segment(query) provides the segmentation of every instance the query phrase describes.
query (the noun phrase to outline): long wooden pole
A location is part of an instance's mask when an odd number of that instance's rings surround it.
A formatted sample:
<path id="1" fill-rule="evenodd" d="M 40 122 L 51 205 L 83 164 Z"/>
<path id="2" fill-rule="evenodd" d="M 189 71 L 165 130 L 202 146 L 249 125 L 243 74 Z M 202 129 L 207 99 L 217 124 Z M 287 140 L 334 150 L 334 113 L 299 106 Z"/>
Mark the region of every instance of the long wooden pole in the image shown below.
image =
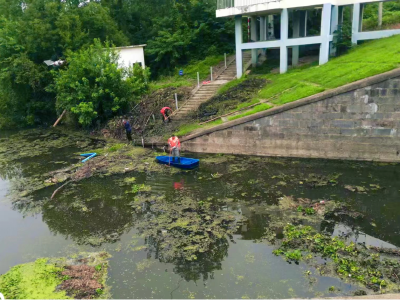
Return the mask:
<path id="1" fill-rule="evenodd" d="M 56 127 L 63 117 L 67 111 L 68 110 L 64 110 L 62 114 L 61 115 L 54 124 L 53 127 Z"/>

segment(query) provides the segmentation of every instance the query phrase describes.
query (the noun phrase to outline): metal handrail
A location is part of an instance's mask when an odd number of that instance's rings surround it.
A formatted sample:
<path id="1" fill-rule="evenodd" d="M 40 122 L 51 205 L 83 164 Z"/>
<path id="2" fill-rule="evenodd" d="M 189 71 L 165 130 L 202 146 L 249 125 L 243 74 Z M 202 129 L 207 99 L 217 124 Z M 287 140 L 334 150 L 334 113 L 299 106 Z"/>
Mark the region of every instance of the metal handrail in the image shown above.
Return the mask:
<path id="1" fill-rule="evenodd" d="M 173 114 L 175 114 L 177 113 L 189 103 L 192 96 L 194 96 L 200 88 L 204 86 L 204 84 L 202 83 L 198 86 L 197 86 L 192 90 L 191 95 L 179 108 L 179 109 L 174 112 Z M 226 64 L 228 65 L 217 72 L 217 76 L 215 78 L 217 79 L 232 63 L 236 61 L 236 57 L 235 57 L 228 63 Z"/>
<path id="2" fill-rule="evenodd" d="M 217 9 L 222 9 L 234 7 L 240 7 L 253 5 L 266 3 L 273 2 L 277 2 L 277 0 L 217 0 Z"/>

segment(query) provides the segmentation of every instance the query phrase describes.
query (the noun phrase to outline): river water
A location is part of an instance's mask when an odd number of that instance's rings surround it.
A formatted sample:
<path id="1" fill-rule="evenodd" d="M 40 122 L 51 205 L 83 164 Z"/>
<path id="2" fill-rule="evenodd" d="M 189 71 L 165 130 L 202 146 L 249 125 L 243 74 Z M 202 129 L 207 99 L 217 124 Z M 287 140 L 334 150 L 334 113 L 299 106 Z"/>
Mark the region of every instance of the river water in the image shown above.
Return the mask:
<path id="1" fill-rule="evenodd" d="M 16 201 L 7 196 L 20 183 L 36 174 L 48 172 L 78 162 L 80 147 L 70 145 L 33 157 L 8 160 L 0 155 L 4 162 L 0 174 L 0 275 L 6 272 L 14 265 L 33 261 L 41 257 L 60 257 L 83 251 L 94 251 L 107 250 L 111 255 L 108 281 L 113 298 L 283 298 L 347 295 L 363 287 L 344 282 L 338 278 L 322 276 L 311 266 L 304 263 L 290 264 L 280 257 L 273 254 L 274 246 L 262 240 L 271 216 L 267 208 L 276 204 L 276 198 L 283 196 L 342 201 L 348 203 L 354 210 L 363 214 L 363 218 L 354 218 L 344 215 L 327 216 L 317 225 L 318 229 L 332 235 L 347 235 L 349 240 L 387 248 L 400 246 L 400 183 L 400 165 L 345 161 L 334 161 L 303 159 L 231 157 L 225 161 L 222 155 L 197 155 L 203 162 L 198 170 L 177 172 L 171 175 L 148 172 L 89 178 L 78 183 L 67 189 L 53 201 L 48 200 L 55 188 L 42 189 L 31 194 L 30 201 Z M 138 218 L 129 205 L 131 186 L 122 183 L 133 176 L 136 184 L 144 184 L 151 187 L 151 194 L 155 197 L 163 196 L 170 199 L 184 195 L 200 201 L 211 198 L 234 199 L 220 209 L 248 218 L 226 242 L 195 261 L 178 260 L 167 262 L 161 260 L 156 248 L 149 246 L 149 240 L 137 231 Z M 323 175 L 338 174 L 334 184 L 310 186 L 303 181 L 311 175 Z M 367 191 L 355 192 L 345 186 L 364 186 Z M 336 287 L 336 293 L 327 291 L 332 286 Z M 305 271 L 310 271 L 312 276 L 306 276 Z M 233 160 L 236 168 L 232 169 Z"/>

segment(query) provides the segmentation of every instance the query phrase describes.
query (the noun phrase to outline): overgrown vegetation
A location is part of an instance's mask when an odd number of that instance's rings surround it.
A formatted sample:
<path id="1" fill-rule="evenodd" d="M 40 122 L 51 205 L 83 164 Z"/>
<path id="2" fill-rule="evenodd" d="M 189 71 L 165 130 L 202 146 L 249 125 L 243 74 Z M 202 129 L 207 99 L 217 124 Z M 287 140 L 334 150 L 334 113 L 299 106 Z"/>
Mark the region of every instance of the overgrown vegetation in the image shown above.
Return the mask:
<path id="1" fill-rule="evenodd" d="M 164 262 L 170 262 L 182 259 L 189 261 L 195 261 L 199 256 L 214 250 L 215 245 L 221 244 L 225 240 L 234 233 L 238 224 L 236 216 L 233 212 L 221 211 L 217 207 L 221 204 L 213 201 L 190 199 L 192 198 L 183 196 L 171 202 L 159 198 L 155 201 L 151 198 L 138 198 L 132 205 L 136 206 L 137 211 L 143 213 L 144 217 L 138 226 L 139 231 L 149 238 L 149 245 L 157 249 L 159 259 Z M 146 214 L 150 210 L 154 214 Z"/>
<path id="2" fill-rule="evenodd" d="M 224 59 L 224 55 L 211 55 L 213 56 L 208 56 L 201 60 L 195 60 L 191 61 L 186 65 L 178 66 L 173 69 L 169 70 L 171 75 L 163 75 L 158 78 L 150 83 L 150 88 L 154 90 L 171 87 L 194 86 L 197 82 L 197 72 L 199 72 L 200 79 L 201 81 L 207 79 L 210 75 L 210 67 L 218 65 Z M 183 70 L 183 76 L 179 75 L 179 70 Z"/>
<path id="3" fill-rule="evenodd" d="M 9 127 L 19 127 L 53 121 L 56 115 L 55 104 L 55 94 L 45 90 L 54 80 L 50 73 L 51 69 L 44 64 L 44 60 L 53 60 L 64 59 L 66 51 L 75 51 L 89 46 L 96 37 L 103 42 L 107 39 L 117 46 L 126 45 L 128 40 L 115 23 L 107 8 L 96 2 L 85 2 L 84 6 L 77 1 L 57 1 L 37 0 L 29 1 L 29 5 L 23 5 L 20 1 L 12 0 L 1 0 L 0 5 L 0 128 Z"/>
<path id="4" fill-rule="evenodd" d="M 66 258 L 51 259 L 45 258 L 39 259 L 32 263 L 18 265 L 12 268 L 5 274 L 0 276 L 0 281 L 1 291 L 5 298 L 10 299 L 71 299 L 75 298 L 80 299 L 84 298 L 91 299 L 99 298 L 99 296 L 109 292 L 105 285 L 107 274 L 109 253 L 83 253 L 68 259 L 69 265 Z"/>
<path id="5" fill-rule="evenodd" d="M 383 27 L 379 28 L 378 19 L 378 9 L 379 3 L 369 3 L 365 5 L 363 16 L 363 31 L 369 31 L 383 29 L 398 29 L 400 25 L 400 1 L 396 0 L 398 1 L 393 1 L 383 2 L 383 11 L 382 26 Z"/>
<path id="6" fill-rule="evenodd" d="M 118 114 L 124 113 L 128 111 L 139 97 L 147 91 L 147 74 L 141 67 L 137 65 L 126 68 L 121 67 L 118 62 L 119 56 L 110 46 L 107 42 L 104 46 L 99 40 L 95 40 L 94 44 L 83 50 L 75 52 L 67 52 L 66 57 L 68 64 L 67 68 L 52 72 L 55 77 L 55 81 L 54 85 L 50 86 L 47 90 L 55 93 L 57 98 L 56 107 L 59 112 L 66 110 L 72 112 L 76 117 L 81 125 L 88 126 L 92 124 L 94 120 L 104 121 Z"/>
<path id="7" fill-rule="evenodd" d="M 284 255 L 288 261 L 298 262 L 302 260 L 311 260 L 315 253 L 331 260 L 328 264 L 331 265 L 335 273 L 340 277 L 347 280 L 355 280 L 376 291 L 392 288 L 399 283 L 398 274 L 400 270 L 400 261 L 397 259 L 381 257 L 380 254 L 370 250 L 364 246 L 355 244 L 354 242 L 346 243 L 341 237 L 333 237 L 317 232 L 310 226 L 303 226 L 287 225 L 284 230 L 284 238 L 279 248 L 273 252 L 277 255 Z M 319 270 L 323 274 L 329 275 L 329 266 Z"/>
<path id="8" fill-rule="evenodd" d="M 0 0 L 0 128 L 19 127 L 55 122 L 57 116 L 64 107 L 77 116 L 79 123 L 86 126 L 95 118 L 101 122 L 117 114 L 122 114 L 128 105 L 144 92 L 143 84 L 137 81 L 138 72 L 132 77 L 132 70 L 117 72 L 113 54 L 108 61 L 109 67 L 105 68 L 105 63 L 97 60 L 99 55 L 94 53 L 94 49 L 98 49 L 97 44 L 92 47 L 94 39 L 98 39 L 101 43 L 108 41 L 110 45 L 121 46 L 147 44 L 146 53 L 153 77 L 176 75 L 176 70 L 182 68 L 187 75 L 182 77 L 179 83 L 173 82 L 174 86 L 190 85 L 196 78 L 195 72 L 199 71 L 203 79 L 208 76 L 210 67 L 225 53 L 233 52 L 234 44 L 234 25 L 231 19 L 217 19 L 215 15 L 216 1 L 190 1 L 182 2 L 160 0 L 94 1 L 72 0 L 63 1 L 43 0 L 32 0 L 26 5 L 16 0 Z M 66 61 L 62 67 L 47 67 L 43 62 L 47 60 L 59 60 Z M 169 85 L 169 82 L 153 84 L 153 87 Z M 182 67 L 192 61 L 193 69 Z M 121 82 L 120 77 L 129 79 Z"/>
<path id="9" fill-rule="evenodd" d="M 254 78 L 242 81 L 238 81 L 238 84 L 230 88 L 224 92 L 220 92 L 209 100 L 201 104 L 197 111 L 197 117 L 200 121 L 204 121 L 214 116 L 221 115 L 225 112 L 236 108 L 244 103 L 250 99 L 254 95 L 256 91 L 265 86 L 266 81 L 263 79 L 252 79 Z"/>

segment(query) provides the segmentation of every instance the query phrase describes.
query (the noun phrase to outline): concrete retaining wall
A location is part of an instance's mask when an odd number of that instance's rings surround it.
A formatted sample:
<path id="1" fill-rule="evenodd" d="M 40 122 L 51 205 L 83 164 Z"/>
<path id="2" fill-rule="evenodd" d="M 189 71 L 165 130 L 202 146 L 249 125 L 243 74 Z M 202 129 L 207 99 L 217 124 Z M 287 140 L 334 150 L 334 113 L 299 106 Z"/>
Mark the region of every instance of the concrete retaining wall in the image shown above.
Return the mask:
<path id="1" fill-rule="evenodd" d="M 305 157 L 321 158 L 387 161 L 400 161 L 400 68 L 393 71 L 350 84 L 339 88 L 303 99 L 295 102 L 224 124 L 182 139 L 183 150 L 195 152 L 242 154 L 269 156 Z"/>

